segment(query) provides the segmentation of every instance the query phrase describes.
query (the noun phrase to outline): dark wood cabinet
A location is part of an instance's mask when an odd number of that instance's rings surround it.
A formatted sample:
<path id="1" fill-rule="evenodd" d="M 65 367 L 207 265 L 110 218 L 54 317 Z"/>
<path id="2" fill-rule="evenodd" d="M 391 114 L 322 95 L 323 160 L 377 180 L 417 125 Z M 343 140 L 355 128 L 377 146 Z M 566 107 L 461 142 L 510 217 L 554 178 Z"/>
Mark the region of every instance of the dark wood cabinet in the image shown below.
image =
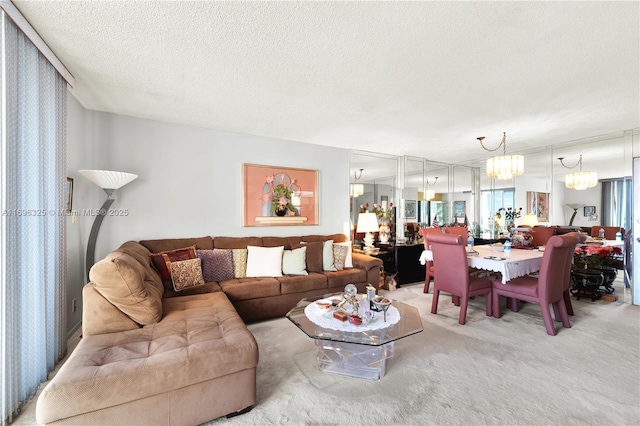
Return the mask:
<path id="1" fill-rule="evenodd" d="M 398 274 L 396 278 L 398 285 L 419 282 L 424 282 L 426 269 L 424 265 L 421 265 L 419 259 L 424 249 L 424 245 L 422 243 L 418 244 L 395 245 L 395 261 Z"/>

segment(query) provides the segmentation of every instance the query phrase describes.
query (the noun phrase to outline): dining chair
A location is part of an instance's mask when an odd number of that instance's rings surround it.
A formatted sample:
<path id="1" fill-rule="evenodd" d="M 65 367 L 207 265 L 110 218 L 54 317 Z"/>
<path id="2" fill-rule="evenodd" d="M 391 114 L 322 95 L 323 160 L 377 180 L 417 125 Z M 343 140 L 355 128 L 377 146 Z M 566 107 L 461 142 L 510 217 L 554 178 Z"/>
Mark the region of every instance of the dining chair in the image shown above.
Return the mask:
<path id="1" fill-rule="evenodd" d="M 459 324 L 464 325 L 466 321 L 467 311 L 469 299 L 476 296 L 485 295 L 486 299 L 486 316 L 492 316 L 492 281 L 488 279 L 470 275 L 467 260 L 467 254 L 465 249 L 466 239 L 459 235 L 444 234 L 440 235 L 434 234 L 429 237 L 434 264 L 437 265 L 437 272 L 434 276 L 434 292 L 431 313 L 437 315 L 438 301 L 440 292 L 444 291 L 452 294 L 452 299 L 459 298 L 460 304 Z"/>
<path id="2" fill-rule="evenodd" d="M 573 233 L 552 236 L 548 241 L 544 252 L 538 277 L 526 276 L 515 278 L 503 284 L 500 279 L 493 281 L 492 303 L 493 307 L 493 315 L 496 319 L 501 317 L 499 297 L 504 296 L 508 298 L 539 304 L 546 330 L 549 335 L 556 335 L 554 324 L 549 309 L 549 304 L 553 305 L 554 313 L 566 329 L 571 327 L 568 316 L 567 308 L 564 297 L 565 284 L 568 290 L 568 282 L 565 278 L 576 246 L 581 239 Z"/>
<path id="3" fill-rule="evenodd" d="M 591 237 L 599 237 L 599 229 L 604 229 L 604 236 L 606 240 L 616 240 L 616 232 L 622 232 L 624 235 L 624 231 L 622 228 L 613 226 L 593 226 L 591 229 Z"/>
<path id="4" fill-rule="evenodd" d="M 533 238 L 532 241 L 532 245 L 537 247 L 540 246 L 545 246 L 547 242 L 551 236 L 555 235 L 557 229 L 544 226 L 534 226 L 531 233 Z"/>
<path id="5" fill-rule="evenodd" d="M 465 244 L 468 236 L 468 232 L 467 228 L 460 226 L 450 226 L 443 228 L 445 229 L 445 233 L 453 235 L 460 235 L 464 238 Z"/>
<path id="6" fill-rule="evenodd" d="M 570 291 L 571 283 L 571 274 L 575 250 L 567 252 L 567 258 L 566 268 L 563 277 L 563 296 L 568 316 L 574 316 L 574 312 L 572 304 Z M 571 232 L 563 235 L 577 236 L 578 240 L 577 244 L 585 243 L 587 235 L 581 232 Z M 554 316 L 556 321 L 560 321 L 559 310 L 554 306 Z"/>
<path id="7" fill-rule="evenodd" d="M 424 249 L 429 251 L 429 235 L 442 235 L 443 233 L 442 229 L 437 227 L 430 228 L 420 228 L 419 232 L 423 239 L 424 243 Z M 430 261 L 426 261 L 425 266 L 425 282 L 423 292 L 428 294 L 429 290 L 431 277 L 433 277 L 435 269 L 432 260 Z"/>

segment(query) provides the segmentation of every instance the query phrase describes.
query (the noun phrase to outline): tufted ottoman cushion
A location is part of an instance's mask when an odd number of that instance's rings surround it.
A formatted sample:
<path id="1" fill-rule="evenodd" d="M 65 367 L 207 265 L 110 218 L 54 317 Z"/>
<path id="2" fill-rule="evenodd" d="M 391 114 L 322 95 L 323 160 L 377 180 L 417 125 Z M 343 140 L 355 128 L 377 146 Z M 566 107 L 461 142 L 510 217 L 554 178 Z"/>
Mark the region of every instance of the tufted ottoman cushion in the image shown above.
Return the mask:
<path id="1" fill-rule="evenodd" d="M 224 400 L 223 394 L 253 394 L 251 404 L 228 408 L 222 407 L 218 417 L 255 403 L 255 370 L 258 360 L 258 348 L 255 340 L 223 292 L 163 299 L 163 317 L 160 322 L 137 329 L 120 332 L 85 336 L 60 370 L 42 392 L 37 403 L 37 423 L 49 423 L 111 408 L 109 419 L 117 424 L 121 414 L 124 423 L 133 421 L 131 408 L 126 405 L 137 400 L 150 401 L 158 407 L 153 410 L 162 423 L 194 424 L 214 418 L 207 414 L 192 419 L 172 418 L 171 411 L 180 412 L 179 407 L 169 407 L 173 404 L 184 404 L 184 400 L 196 398 L 206 400 L 215 405 L 216 400 Z M 246 370 L 253 375 L 253 389 L 232 390 L 235 380 L 221 380 L 216 387 L 211 381 Z M 197 390 L 195 396 L 184 392 L 177 398 L 171 399 L 171 394 L 192 387 Z M 83 420 L 95 420 L 101 417 L 90 417 Z"/>

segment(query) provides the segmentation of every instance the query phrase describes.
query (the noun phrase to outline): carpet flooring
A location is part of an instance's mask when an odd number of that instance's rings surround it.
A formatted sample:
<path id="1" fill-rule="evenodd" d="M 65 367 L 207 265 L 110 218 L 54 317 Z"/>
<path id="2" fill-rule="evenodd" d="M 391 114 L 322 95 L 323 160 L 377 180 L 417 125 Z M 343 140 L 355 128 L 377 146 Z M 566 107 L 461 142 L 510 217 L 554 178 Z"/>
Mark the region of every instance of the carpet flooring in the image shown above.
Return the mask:
<path id="1" fill-rule="evenodd" d="M 433 294 L 422 294 L 422 285 L 410 285 L 388 293 L 392 298 L 419 308 L 425 331 L 396 342 L 394 357 L 388 360 L 386 375 L 379 381 L 371 381 L 321 372 L 315 367 L 315 343 L 286 318 L 271 320 L 249 325 L 259 344 L 260 352 L 257 380 L 257 404 L 251 412 L 229 419 L 222 418 L 206 423 L 211 426 L 224 425 L 455 425 L 459 424 L 516 425 L 640 425 L 640 307 L 620 302 L 573 300 L 576 315 L 571 318 L 572 328 L 566 329 L 556 322 L 557 336 L 547 336 L 538 305 L 525 304 L 519 312 L 503 311 L 503 318 L 495 319 L 484 315 L 484 298 L 480 297 L 471 302 L 466 326 L 457 324 L 459 308 L 452 305 L 449 296 L 441 296 L 438 315 L 429 314 Z"/>

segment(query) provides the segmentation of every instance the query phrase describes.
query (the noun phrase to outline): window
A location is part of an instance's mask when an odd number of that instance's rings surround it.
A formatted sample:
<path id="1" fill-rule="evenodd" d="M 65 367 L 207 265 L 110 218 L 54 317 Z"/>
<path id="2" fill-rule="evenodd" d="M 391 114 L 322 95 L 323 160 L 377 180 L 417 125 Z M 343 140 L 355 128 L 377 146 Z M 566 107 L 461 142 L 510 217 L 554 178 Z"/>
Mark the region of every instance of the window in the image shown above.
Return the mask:
<path id="1" fill-rule="evenodd" d="M 515 198 L 515 188 L 507 188 L 509 189 L 481 190 L 481 203 L 480 207 L 481 213 L 481 220 L 482 232 L 492 232 L 494 228 L 494 217 L 499 208 L 515 208 L 514 202 Z"/>

